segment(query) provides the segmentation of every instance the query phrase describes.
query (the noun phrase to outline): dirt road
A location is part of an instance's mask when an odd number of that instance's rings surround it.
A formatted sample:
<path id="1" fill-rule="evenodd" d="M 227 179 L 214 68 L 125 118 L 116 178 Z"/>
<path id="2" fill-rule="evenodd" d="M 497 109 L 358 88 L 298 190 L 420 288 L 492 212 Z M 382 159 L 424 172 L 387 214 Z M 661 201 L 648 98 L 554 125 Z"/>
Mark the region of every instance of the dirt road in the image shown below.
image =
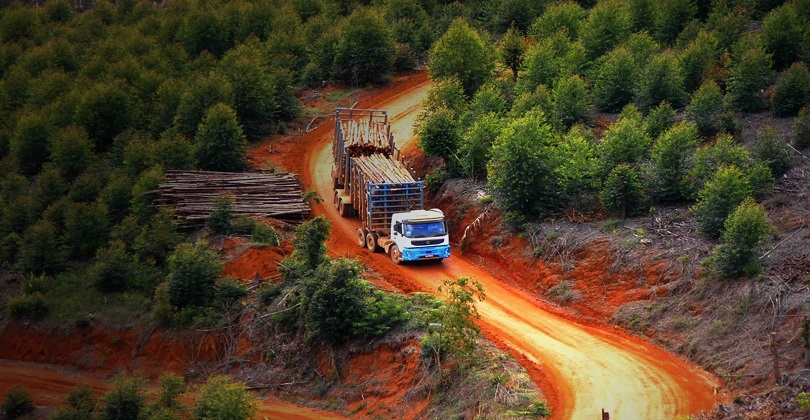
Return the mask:
<path id="1" fill-rule="evenodd" d="M 553 314 L 545 309 L 543 304 L 508 286 L 482 268 L 472 264 L 455 250 L 454 256 L 439 264 L 393 265 L 385 254 L 370 254 L 356 245 L 353 238 L 359 224 L 357 220 L 341 218 L 331 204 L 331 121 L 295 141 L 284 162 L 286 169 L 299 173 L 306 187 L 314 187 L 326 201 L 314 207 L 315 213 L 329 217 L 333 227 L 329 245 L 331 253 L 357 258 L 384 275 L 387 281 L 406 291 L 420 290 L 434 292 L 442 280 L 448 278 L 471 277 L 483 284 L 488 298 L 478 306 L 483 319 L 482 326 L 488 337 L 508 348 L 521 359 L 535 378 L 542 377 L 541 385 L 554 411 L 554 418 L 596 419 L 603 407 L 615 419 L 668 419 L 713 408 L 717 402 L 713 391 L 718 384 L 711 375 L 652 345 L 606 326 L 587 326 Z M 357 107 L 387 109 L 393 121 L 396 141 L 401 149 L 412 141 L 411 130 L 421 101 L 429 90 L 429 82 L 423 74 L 417 74 L 396 83 L 389 89 L 361 102 Z"/>

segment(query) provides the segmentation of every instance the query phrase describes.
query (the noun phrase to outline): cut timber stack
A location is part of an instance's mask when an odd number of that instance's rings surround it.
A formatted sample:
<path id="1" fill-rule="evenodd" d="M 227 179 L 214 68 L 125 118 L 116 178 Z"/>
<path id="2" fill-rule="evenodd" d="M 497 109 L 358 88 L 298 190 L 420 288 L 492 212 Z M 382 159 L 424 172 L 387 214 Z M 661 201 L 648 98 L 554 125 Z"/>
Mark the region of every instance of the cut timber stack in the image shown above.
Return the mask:
<path id="1" fill-rule="evenodd" d="M 370 121 L 366 119 L 360 119 L 358 120 L 349 120 L 341 121 L 341 129 L 343 133 L 345 141 L 344 146 L 350 156 L 367 156 L 376 153 L 388 153 L 391 148 L 391 138 L 390 125 L 385 121 Z"/>
<path id="2" fill-rule="evenodd" d="M 364 176 L 364 181 L 374 184 L 387 183 L 409 183 L 415 181 L 409 172 L 401 162 L 389 159 L 382 154 L 373 154 L 372 156 L 353 157 L 354 164 L 360 169 Z"/>
<path id="3" fill-rule="evenodd" d="M 309 215 L 310 209 L 302 197 L 301 186 L 295 174 L 262 172 L 250 173 L 239 173 L 188 171 L 171 171 L 166 174 L 167 182 L 159 186 L 159 205 L 173 207 L 176 216 L 184 226 L 202 224 L 213 210 L 218 199 L 225 194 L 234 198 L 234 216 L 265 216 L 292 222 L 302 221 Z"/>

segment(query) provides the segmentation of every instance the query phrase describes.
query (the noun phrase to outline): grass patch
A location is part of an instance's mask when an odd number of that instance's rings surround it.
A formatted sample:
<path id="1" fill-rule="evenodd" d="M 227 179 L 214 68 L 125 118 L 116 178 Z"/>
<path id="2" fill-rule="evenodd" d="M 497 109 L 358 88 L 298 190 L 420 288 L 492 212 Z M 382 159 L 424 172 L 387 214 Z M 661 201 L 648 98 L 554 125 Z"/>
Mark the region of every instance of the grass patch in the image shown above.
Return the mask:
<path id="1" fill-rule="evenodd" d="M 548 294 L 552 300 L 560 304 L 566 304 L 577 300 L 581 297 L 581 293 L 573 289 L 574 283 L 571 281 L 562 281 L 548 289 Z"/>

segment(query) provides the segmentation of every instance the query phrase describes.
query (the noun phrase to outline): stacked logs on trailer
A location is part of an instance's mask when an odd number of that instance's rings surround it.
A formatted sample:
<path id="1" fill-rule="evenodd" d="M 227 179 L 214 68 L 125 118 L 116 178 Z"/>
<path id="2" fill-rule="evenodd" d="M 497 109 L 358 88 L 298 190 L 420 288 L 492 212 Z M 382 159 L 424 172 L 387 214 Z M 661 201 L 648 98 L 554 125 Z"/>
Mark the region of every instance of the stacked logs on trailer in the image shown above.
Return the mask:
<path id="1" fill-rule="evenodd" d="M 353 162 L 362 172 L 364 176 L 364 181 L 374 184 L 385 183 L 407 183 L 414 182 L 413 177 L 404 165 L 400 162 L 395 160 L 389 159 L 384 155 L 379 153 L 368 156 L 357 157 L 353 158 Z"/>
<path id="2" fill-rule="evenodd" d="M 310 208 L 302 197 L 302 189 L 296 175 L 287 173 L 258 172 L 252 173 L 239 173 L 192 171 L 171 171 L 166 174 L 167 182 L 159 186 L 159 205 L 172 207 L 176 216 L 183 226 L 202 225 L 214 209 L 218 200 L 225 195 L 233 197 L 233 213 L 235 217 L 246 216 L 264 216 L 291 222 L 302 222 L 309 214 Z"/>
<path id="3" fill-rule="evenodd" d="M 370 121 L 366 119 L 358 119 L 341 121 L 341 127 L 344 137 L 344 147 L 350 157 L 362 156 L 367 156 L 378 153 L 381 153 L 387 156 L 391 149 L 391 135 L 390 126 L 387 122 L 375 121 Z"/>

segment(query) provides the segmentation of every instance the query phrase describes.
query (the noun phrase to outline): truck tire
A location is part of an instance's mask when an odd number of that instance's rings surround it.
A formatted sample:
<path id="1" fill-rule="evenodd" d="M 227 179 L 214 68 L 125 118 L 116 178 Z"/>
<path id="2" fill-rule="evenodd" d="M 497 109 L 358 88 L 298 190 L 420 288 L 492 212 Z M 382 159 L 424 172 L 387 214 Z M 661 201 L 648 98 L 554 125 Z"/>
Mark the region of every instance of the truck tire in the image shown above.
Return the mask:
<path id="1" fill-rule="evenodd" d="M 356 232 L 358 246 L 362 248 L 366 247 L 366 240 L 367 230 L 362 228 L 358 228 Z"/>
<path id="2" fill-rule="evenodd" d="M 370 232 L 366 236 L 366 246 L 369 251 L 373 253 L 377 252 L 379 250 L 379 246 L 377 244 L 378 239 L 378 235 Z"/>
<path id="3" fill-rule="evenodd" d="M 397 245 L 393 244 L 389 249 L 389 255 L 393 263 L 398 264 L 396 265 L 401 265 L 403 261 L 402 259 L 402 255 Z"/>

